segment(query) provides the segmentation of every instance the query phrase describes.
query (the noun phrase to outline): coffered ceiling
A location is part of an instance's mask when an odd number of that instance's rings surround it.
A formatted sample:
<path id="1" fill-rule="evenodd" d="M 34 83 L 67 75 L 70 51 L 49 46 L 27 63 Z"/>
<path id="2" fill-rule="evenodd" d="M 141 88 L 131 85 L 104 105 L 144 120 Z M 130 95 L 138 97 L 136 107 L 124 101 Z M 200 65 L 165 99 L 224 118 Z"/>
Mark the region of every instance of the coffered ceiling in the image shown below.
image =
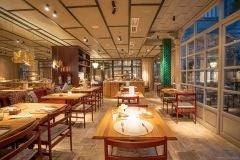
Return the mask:
<path id="1" fill-rule="evenodd" d="M 12 52 L 20 49 L 24 49 L 32 51 L 38 59 L 47 58 L 51 58 L 51 46 L 57 45 L 62 46 L 78 45 L 90 53 L 91 58 L 112 58 L 153 57 L 160 53 L 160 49 L 159 45 L 164 37 L 160 34 L 157 38 L 152 36 L 155 33 L 166 33 L 178 31 L 181 28 L 207 5 L 210 3 L 210 0 L 0 0 L 0 54 L 6 54 L 11 55 Z M 49 7 L 49 11 L 44 10 L 47 5 Z M 56 12 L 56 17 L 52 17 L 54 12 Z"/>

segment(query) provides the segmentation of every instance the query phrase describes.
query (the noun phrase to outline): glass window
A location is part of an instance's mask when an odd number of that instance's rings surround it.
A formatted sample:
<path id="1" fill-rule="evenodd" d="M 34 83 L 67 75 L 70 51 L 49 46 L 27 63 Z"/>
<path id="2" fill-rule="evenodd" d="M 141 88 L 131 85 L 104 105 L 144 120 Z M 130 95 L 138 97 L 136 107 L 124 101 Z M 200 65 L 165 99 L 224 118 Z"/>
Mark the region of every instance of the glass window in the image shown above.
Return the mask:
<path id="1" fill-rule="evenodd" d="M 235 43 L 237 44 L 228 45 L 230 46 L 225 47 L 225 66 L 236 66 L 240 65 L 240 43 Z"/>
<path id="2" fill-rule="evenodd" d="M 224 88 L 228 90 L 240 91 L 240 68 L 236 69 L 225 69 L 224 74 Z"/>
<path id="3" fill-rule="evenodd" d="M 187 69 L 189 70 L 194 69 L 194 56 L 191 56 L 187 58 Z"/>
<path id="4" fill-rule="evenodd" d="M 238 0 L 224 0 L 224 16 L 226 17 L 239 10 L 240 10 L 240 1 Z"/>
<path id="5" fill-rule="evenodd" d="M 212 31 L 208 33 L 207 32 L 206 39 L 207 43 L 205 44 L 207 44 L 207 48 L 210 48 L 218 46 L 219 42 L 219 38 L 218 40 L 219 36 L 219 29 L 216 29 Z"/>
<path id="6" fill-rule="evenodd" d="M 194 80 L 195 82 L 194 77 L 194 72 L 192 71 L 187 71 L 187 82 L 190 84 L 194 84 Z"/>
<path id="7" fill-rule="evenodd" d="M 195 57 L 195 69 L 201 69 L 205 68 L 204 65 L 204 55 L 202 54 L 197 54 Z"/>
<path id="8" fill-rule="evenodd" d="M 196 85 L 200 85 L 203 86 L 204 84 L 204 71 L 196 71 L 195 74 L 195 83 Z"/>
<path id="9" fill-rule="evenodd" d="M 225 39 L 226 43 L 232 42 L 240 39 L 240 20 L 237 21 L 227 26 L 226 27 L 226 32 Z"/>
<path id="10" fill-rule="evenodd" d="M 181 72 L 181 81 L 182 83 L 186 83 L 186 72 Z"/>
<path id="11" fill-rule="evenodd" d="M 184 57 L 186 57 L 186 45 L 185 45 L 181 47 L 181 55 L 182 59 Z"/>
<path id="12" fill-rule="evenodd" d="M 187 46 L 188 50 L 188 53 L 186 54 L 190 55 L 194 53 L 194 41 L 190 41 L 192 42 L 189 42 Z"/>
<path id="13" fill-rule="evenodd" d="M 202 51 L 204 48 L 204 38 L 202 37 L 198 38 L 197 37 L 196 42 L 195 53 Z"/>
<path id="14" fill-rule="evenodd" d="M 223 111 L 224 111 L 237 116 L 240 116 L 240 94 L 234 94 L 224 93 L 224 102 Z"/>
<path id="15" fill-rule="evenodd" d="M 218 85 L 218 72 L 216 70 L 212 69 L 211 69 L 206 72 L 207 76 L 206 74 L 207 82 L 207 86 L 210 87 L 217 87 Z"/>
<path id="16" fill-rule="evenodd" d="M 185 41 L 186 41 L 192 37 L 194 32 L 194 25 L 193 25 L 189 27 L 184 31 L 182 38 L 183 43 Z"/>
<path id="17" fill-rule="evenodd" d="M 186 70 L 186 58 L 182 58 L 184 59 L 181 59 L 181 68 L 182 70 Z"/>
<path id="18" fill-rule="evenodd" d="M 217 49 L 215 50 L 214 50 L 207 52 L 206 56 L 207 56 L 206 68 L 217 68 L 218 66 L 217 67 L 218 63 L 218 49 Z"/>
<path id="19" fill-rule="evenodd" d="M 198 20 L 197 19 L 196 25 L 196 29 L 197 33 L 199 33 L 212 26 L 217 23 L 219 19 L 218 10 L 218 5 L 215 6 L 207 12 Z"/>
<path id="20" fill-rule="evenodd" d="M 206 95 L 205 104 L 212 107 L 217 108 L 217 91 L 213 90 L 206 90 Z"/>
<path id="21" fill-rule="evenodd" d="M 202 88 L 196 88 L 196 90 L 197 102 L 199 102 L 203 104 L 204 102 L 204 92 Z"/>

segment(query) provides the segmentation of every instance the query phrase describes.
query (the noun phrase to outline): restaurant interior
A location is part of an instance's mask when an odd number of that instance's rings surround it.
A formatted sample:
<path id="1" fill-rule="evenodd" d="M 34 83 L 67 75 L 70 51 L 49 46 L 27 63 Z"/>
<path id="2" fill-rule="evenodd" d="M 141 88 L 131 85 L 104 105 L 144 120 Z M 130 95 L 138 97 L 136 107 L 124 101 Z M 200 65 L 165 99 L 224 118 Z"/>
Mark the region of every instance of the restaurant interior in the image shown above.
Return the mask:
<path id="1" fill-rule="evenodd" d="M 0 0 L 0 160 L 30 160 L 34 159 L 53 160 L 195 160 L 240 160 L 240 0 Z"/>

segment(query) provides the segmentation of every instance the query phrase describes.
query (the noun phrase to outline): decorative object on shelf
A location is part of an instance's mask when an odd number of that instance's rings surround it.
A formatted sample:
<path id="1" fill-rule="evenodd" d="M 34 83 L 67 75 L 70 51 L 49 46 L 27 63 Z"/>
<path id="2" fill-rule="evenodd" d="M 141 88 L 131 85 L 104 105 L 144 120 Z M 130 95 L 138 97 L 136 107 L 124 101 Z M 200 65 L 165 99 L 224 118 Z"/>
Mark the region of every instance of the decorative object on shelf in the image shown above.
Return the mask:
<path id="1" fill-rule="evenodd" d="M 92 64 L 93 68 L 96 68 L 94 69 L 98 68 L 99 64 L 100 63 L 94 62 Z"/>
<path id="2" fill-rule="evenodd" d="M 61 68 L 63 66 L 63 62 L 60 60 L 53 60 L 53 62 L 52 67 L 56 69 Z"/>
<path id="3" fill-rule="evenodd" d="M 13 55 L 12 59 L 13 63 L 23 63 L 30 66 L 30 65 L 34 65 L 35 63 L 34 58 L 35 58 L 34 54 L 28 51 L 24 50 L 20 50 L 18 51 L 13 53 Z"/>

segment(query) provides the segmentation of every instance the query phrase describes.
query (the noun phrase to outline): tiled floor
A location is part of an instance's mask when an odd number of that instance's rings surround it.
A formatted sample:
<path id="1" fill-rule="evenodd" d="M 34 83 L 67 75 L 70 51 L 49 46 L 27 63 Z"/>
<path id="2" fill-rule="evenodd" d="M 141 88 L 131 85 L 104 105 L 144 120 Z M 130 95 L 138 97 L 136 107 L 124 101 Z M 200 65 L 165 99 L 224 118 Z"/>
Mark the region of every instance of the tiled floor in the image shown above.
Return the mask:
<path id="1" fill-rule="evenodd" d="M 198 123 L 194 124 L 191 120 L 182 121 L 177 124 L 173 121 L 169 115 L 164 112 L 161 108 L 161 103 L 159 98 L 153 93 L 146 93 L 145 95 L 150 105 L 155 107 L 159 112 L 171 129 L 176 133 L 178 140 L 176 141 L 168 141 L 168 159 L 171 160 L 240 160 L 240 149 L 214 133 L 210 131 Z M 73 126 L 73 152 L 70 152 L 69 145 L 69 139 L 65 138 L 61 143 L 54 148 L 54 159 L 59 160 L 104 160 L 103 141 L 101 140 L 93 140 L 92 137 L 98 124 L 98 123 L 108 107 L 114 106 L 116 104 L 116 100 L 108 99 L 104 99 L 104 107 L 97 111 L 94 118 L 94 123 L 89 122 L 84 130 L 82 124 L 78 123 Z"/>

